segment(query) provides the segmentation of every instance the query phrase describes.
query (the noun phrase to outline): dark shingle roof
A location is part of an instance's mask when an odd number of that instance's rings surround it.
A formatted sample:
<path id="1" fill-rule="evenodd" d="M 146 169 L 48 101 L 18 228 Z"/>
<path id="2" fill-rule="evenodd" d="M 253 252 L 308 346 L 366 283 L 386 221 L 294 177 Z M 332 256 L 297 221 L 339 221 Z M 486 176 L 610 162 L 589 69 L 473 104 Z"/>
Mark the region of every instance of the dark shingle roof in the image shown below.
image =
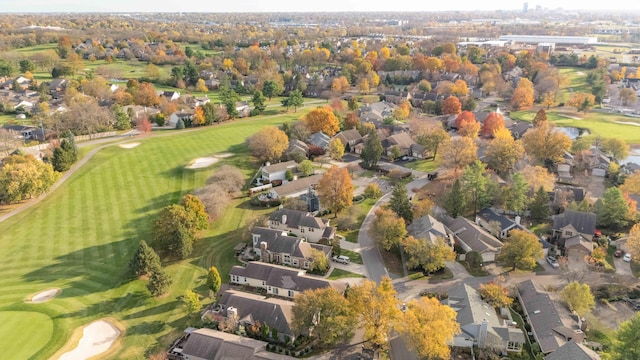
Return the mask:
<path id="1" fill-rule="evenodd" d="M 497 222 L 500 224 L 501 230 L 506 230 L 511 228 L 517 225 L 515 222 L 509 219 L 502 215 L 497 214 L 489 208 L 485 208 L 478 212 L 477 216 L 483 219 L 488 223 L 493 222 Z"/>
<path id="2" fill-rule="evenodd" d="M 296 229 L 300 226 L 310 228 L 322 229 L 326 226 L 322 219 L 314 217 L 308 212 L 290 209 L 283 208 L 274 212 L 269 216 L 269 220 L 279 222 L 283 224 L 287 225 L 288 228 Z"/>
<path id="3" fill-rule="evenodd" d="M 600 360 L 600 356 L 596 353 L 590 349 L 581 344 L 579 344 L 574 341 L 569 341 L 560 347 L 555 351 L 544 358 L 546 360 Z"/>
<path id="4" fill-rule="evenodd" d="M 272 329 L 277 329 L 278 333 L 293 336 L 293 332 L 290 326 L 292 319 L 292 308 L 294 303 L 291 301 L 273 298 L 266 298 L 261 295 L 232 290 L 228 290 L 223 293 L 219 302 L 225 310 L 230 307 L 236 308 L 239 320 L 251 323 L 266 323 Z"/>
<path id="5" fill-rule="evenodd" d="M 231 267 L 230 275 L 236 275 L 264 281 L 266 286 L 272 286 L 300 292 L 311 289 L 315 289 L 331 287 L 344 290 L 344 284 L 319 278 L 307 276 L 303 271 L 260 262 L 249 262 L 246 267 L 238 266 Z"/>
<path id="6" fill-rule="evenodd" d="M 596 214 L 587 212 L 582 212 L 570 210 L 566 210 L 563 214 L 555 215 L 553 219 L 553 229 L 559 229 L 563 228 L 568 225 L 572 225 L 576 230 L 582 233 L 587 234 L 593 235 L 595 233 L 596 225 Z"/>
<path id="7" fill-rule="evenodd" d="M 458 238 L 459 240 L 463 242 L 473 250 L 482 253 L 489 251 L 497 252 L 503 245 L 500 241 L 474 223 L 463 217 L 459 217 L 451 220 L 450 217 L 445 224 Z"/>
<path id="8" fill-rule="evenodd" d="M 199 329 L 190 334 L 183 348 L 183 353 L 190 356 L 210 360 L 214 360 L 231 358 L 236 359 L 249 360 L 257 352 L 265 350 L 266 346 L 264 342 L 218 331 L 209 329 Z"/>
<path id="9" fill-rule="evenodd" d="M 548 293 L 539 291 L 532 280 L 526 280 L 517 285 L 518 294 L 524 306 L 524 311 L 528 317 L 532 329 L 538 340 L 542 353 L 548 353 L 554 351 L 565 342 L 554 329 L 559 326 L 564 326 L 553 301 Z"/>

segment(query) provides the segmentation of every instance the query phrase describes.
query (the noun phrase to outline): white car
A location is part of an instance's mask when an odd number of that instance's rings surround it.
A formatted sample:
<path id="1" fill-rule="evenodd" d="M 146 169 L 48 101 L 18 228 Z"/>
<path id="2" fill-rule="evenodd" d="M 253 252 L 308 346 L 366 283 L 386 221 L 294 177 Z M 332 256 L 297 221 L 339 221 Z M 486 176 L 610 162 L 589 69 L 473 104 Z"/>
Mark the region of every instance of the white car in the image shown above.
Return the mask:
<path id="1" fill-rule="evenodd" d="M 624 255 L 623 260 L 623 261 L 628 262 L 630 262 L 632 258 L 631 254 L 629 253 L 628 253 Z"/>
<path id="2" fill-rule="evenodd" d="M 346 264 L 350 263 L 350 258 L 347 256 L 342 255 L 338 256 L 335 256 L 331 259 L 334 259 L 332 260 L 339 263 Z"/>
<path id="3" fill-rule="evenodd" d="M 546 259 L 549 264 L 554 268 L 559 268 L 559 263 L 558 263 L 556 258 L 552 256 L 547 256 Z"/>

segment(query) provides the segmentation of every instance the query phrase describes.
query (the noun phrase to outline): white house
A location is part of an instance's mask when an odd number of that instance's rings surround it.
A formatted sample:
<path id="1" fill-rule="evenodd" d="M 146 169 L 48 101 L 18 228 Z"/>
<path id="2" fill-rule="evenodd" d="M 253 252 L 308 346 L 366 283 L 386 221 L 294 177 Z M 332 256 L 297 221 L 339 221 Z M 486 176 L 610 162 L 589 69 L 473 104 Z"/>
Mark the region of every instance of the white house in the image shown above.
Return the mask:
<path id="1" fill-rule="evenodd" d="M 323 238 L 329 239 L 333 239 L 335 236 L 336 229 L 329 225 L 329 220 L 325 220 L 314 216 L 308 212 L 283 208 L 274 212 L 269 216 L 268 223 L 270 228 L 286 231 L 294 234 L 299 237 L 305 238 L 312 243 L 316 243 Z"/>
<path id="2" fill-rule="evenodd" d="M 271 181 L 278 180 L 285 180 L 285 175 L 288 170 L 295 171 L 297 167 L 297 163 L 292 160 L 290 161 L 273 164 L 268 164 L 262 168 L 262 179 Z"/>

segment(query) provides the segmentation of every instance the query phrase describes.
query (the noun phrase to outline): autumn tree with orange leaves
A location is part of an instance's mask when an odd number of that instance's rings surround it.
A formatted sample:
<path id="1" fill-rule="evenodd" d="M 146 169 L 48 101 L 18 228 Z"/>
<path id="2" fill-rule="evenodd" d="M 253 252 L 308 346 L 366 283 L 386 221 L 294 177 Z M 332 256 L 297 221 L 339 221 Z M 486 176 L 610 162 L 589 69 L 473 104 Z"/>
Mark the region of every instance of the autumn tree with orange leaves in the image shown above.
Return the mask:
<path id="1" fill-rule="evenodd" d="M 472 122 L 476 122 L 475 115 L 470 111 L 464 111 L 458 115 L 455 120 L 455 127 L 459 129 L 463 126 L 464 123 Z"/>
<path id="2" fill-rule="evenodd" d="M 336 134 L 340 130 L 339 121 L 330 107 L 320 107 L 311 111 L 304 117 L 304 121 L 311 134 L 321 131 L 330 137 Z"/>
<path id="3" fill-rule="evenodd" d="M 481 130 L 481 134 L 486 137 L 492 136 L 498 129 L 505 127 L 504 119 L 502 115 L 496 112 L 490 112 L 488 116 L 486 117 Z"/>
<path id="4" fill-rule="evenodd" d="M 199 126 L 204 125 L 206 121 L 205 117 L 204 112 L 201 106 L 197 106 L 194 111 L 194 114 L 192 118 L 192 125 L 195 126 Z"/>
<path id="5" fill-rule="evenodd" d="M 287 149 L 289 140 L 286 134 L 281 130 L 272 126 L 266 126 L 252 136 L 247 138 L 246 142 L 253 156 L 254 156 L 261 161 L 271 161 L 271 162 L 279 160 Z"/>
<path id="6" fill-rule="evenodd" d="M 343 94 L 349 90 L 350 89 L 350 85 L 348 80 L 345 76 L 341 76 L 337 78 L 336 78 L 332 81 L 331 90 L 334 92 L 338 93 Z"/>
<path id="7" fill-rule="evenodd" d="M 462 105 L 458 98 L 454 96 L 451 96 L 444 100 L 442 107 L 442 113 L 446 115 L 451 114 L 460 114 L 462 111 Z"/>
<path id="8" fill-rule="evenodd" d="M 533 85 L 530 80 L 525 78 L 521 78 L 518 83 L 518 85 L 513 94 L 511 100 L 511 106 L 516 110 L 533 106 L 534 98 L 534 89 Z"/>
<path id="9" fill-rule="evenodd" d="M 352 180 L 347 168 L 340 168 L 336 166 L 333 166 L 323 175 L 318 184 L 317 191 L 323 206 L 332 210 L 335 216 L 341 211 L 352 204 L 353 194 L 353 190 Z"/>
<path id="10" fill-rule="evenodd" d="M 151 83 L 144 82 L 139 85 L 137 90 L 133 96 L 135 104 L 143 106 L 151 107 L 159 104 L 160 100 L 156 90 Z"/>

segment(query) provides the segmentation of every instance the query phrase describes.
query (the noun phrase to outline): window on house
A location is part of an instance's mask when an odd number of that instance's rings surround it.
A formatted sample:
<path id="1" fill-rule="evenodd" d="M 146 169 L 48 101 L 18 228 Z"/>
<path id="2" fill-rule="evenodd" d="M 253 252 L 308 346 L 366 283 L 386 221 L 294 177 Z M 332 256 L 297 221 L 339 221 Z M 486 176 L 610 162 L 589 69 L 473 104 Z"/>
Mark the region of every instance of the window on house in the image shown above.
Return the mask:
<path id="1" fill-rule="evenodd" d="M 304 228 L 302 228 L 300 229 L 301 233 L 304 233 L 305 232 Z"/>
<path id="2" fill-rule="evenodd" d="M 310 227 L 308 230 L 308 231 L 313 232 L 314 230 L 314 229 Z"/>
<path id="3" fill-rule="evenodd" d="M 278 288 L 275 288 L 274 286 L 273 290 L 273 294 L 278 295 Z"/>
<path id="4" fill-rule="evenodd" d="M 573 236 L 572 231 L 566 231 L 565 234 L 567 236 Z"/>
<path id="5" fill-rule="evenodd" d="M 288 290 L 288 297 L 294 298 L 292 297 L 294 297 L 294 292 L 292 290 Z"/>

